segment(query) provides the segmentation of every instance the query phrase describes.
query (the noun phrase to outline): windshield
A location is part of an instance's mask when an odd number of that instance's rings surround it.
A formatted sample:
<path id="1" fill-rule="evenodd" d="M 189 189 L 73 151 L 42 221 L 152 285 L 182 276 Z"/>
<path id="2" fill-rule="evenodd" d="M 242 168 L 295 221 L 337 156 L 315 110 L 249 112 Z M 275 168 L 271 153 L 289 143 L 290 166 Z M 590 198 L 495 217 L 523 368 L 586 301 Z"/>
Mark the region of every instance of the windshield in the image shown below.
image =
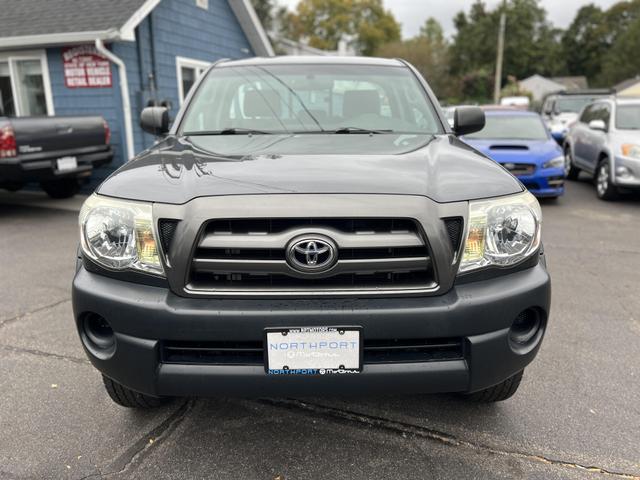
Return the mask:
<path id="1" fill-rule="evenodd" d="M 540 118 L 536 116 L 512 115 L 502 115 L 487 115 L 485 126 L 482 130 L 466 136 L 465 138 L 495 140 L 508 140 L 512 139 L 525 140 L 547 140 L 548 136 L 547 132 Z"/>
<path id="2" fill-rule="evenodd" d="M 585 105 L 591 102 L 595 98 L 589 97 L 569 97 L 565 98 L 560 98 L 555 101 L 555 106 L 554 108 L 557 113 L 576 113 L 580 112 Z"/>
<path id="3" fill-rule="evenodd" d="M 181 125 L 180 132 L 184 135 L 215 133 L 313 133 L 343 129 L 340 133 L 355 133 L 372 130 L 376 133 L 408 133 L 433 134 L 442 132 L 442 127 L 424 90 L 410 70 L 406 67 L 345 65 L 307 65 L 294 65 L 220 67 L 212 69 L 204 80 L 190 104 Z"/>
<path id="4" fill-rule="evenodd" d="M 640 104 L 636 104 L 632 105 L 618 105 L 616 111 L 616 128 L 623 130 L 636 130 L 640 129 Z"/>

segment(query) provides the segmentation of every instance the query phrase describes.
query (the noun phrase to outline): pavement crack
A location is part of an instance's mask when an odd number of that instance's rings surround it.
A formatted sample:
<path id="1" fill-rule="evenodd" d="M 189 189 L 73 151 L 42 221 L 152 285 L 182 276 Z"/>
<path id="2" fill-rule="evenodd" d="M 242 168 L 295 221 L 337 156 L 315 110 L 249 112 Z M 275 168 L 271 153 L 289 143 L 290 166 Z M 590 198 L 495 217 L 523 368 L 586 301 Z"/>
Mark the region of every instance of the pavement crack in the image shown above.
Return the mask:
<path id="1" fill-rule="evenodd" d="M 60 359 L 61 360 L 65 360 L 80 364 L 90 364 L 89 360 L 68 355 L 52 353 L 39 350 L 35 349 L 26 348 L 3 344 L 0 344 L 0 349 L 7 351 L 21 353 L 25 353 L 29 354 L 43 357 Z"/>
<path id="2" fill-rule="evenodd" d="M 392 432 L 404 436 L 411 435 L 435 441 L 448 446 L 467 448 L 491 454 L 518 458 L 530 461 L 590 472 L 621 479 L 640 480 L 639 475 L 615 471 L 597 466 L 584 465 L 577 463 L 514 450 L 505 450 L 459 438 L 454 435 L 421 426 L 348 410 L 305 402 L 293 399 L 259 399 L 260 403 L 277 407 L 301 411 L 341 421 L 345 421 Z"/>
<path id="3" fill-rule="evenodd" d="M 0 328 L 1 328 L 16 321 L 26 317 L 60 305 L 66 302 L 70 302 L 71 300 L 70 298 L 66 298 L 52 303 L 35 309 L 24 313 L 21 313 L 13 317 L 7 318 L 9 319 L 0 320 Z"/>
<path id="4" fill-rule="evenodd" d="M 117 476 L 125 474 L 156 446 L 166 440 L 171 434 L 184 420 L 195 404 L 195 400 L 191 399 L 185 402 L 168 417 L 155 428 L 143 436 L 110 464 L 107 472 L 98 474 L 89 475 L 84 479 L 95 478 L 105 478 Z"/>

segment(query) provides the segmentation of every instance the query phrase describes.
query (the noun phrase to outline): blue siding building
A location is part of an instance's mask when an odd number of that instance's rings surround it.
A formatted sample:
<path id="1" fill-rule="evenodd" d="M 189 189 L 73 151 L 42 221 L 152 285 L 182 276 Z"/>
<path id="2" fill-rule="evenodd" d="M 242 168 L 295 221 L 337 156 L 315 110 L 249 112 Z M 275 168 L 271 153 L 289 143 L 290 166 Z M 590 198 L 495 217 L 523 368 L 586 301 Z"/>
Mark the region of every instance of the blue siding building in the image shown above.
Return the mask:
<path id="1" fill-rule="evenodd" d="M 106 119 L 111 129 L 111 143 L 116 154 L 112 164 L 95 172 L 92 179 L 94 185 L 136 153 L 152 145 L 154 139 L 139 128 L 139 113 L 145 106 L 153 104 L 169 105 L 174 116 L 189 89 L 211 63 L 222 58 L 237 58 L 273 55 L 273 50 L 249 0 L 84 0 L 80 2 L 69 0 L 0 0 L 0 115 L 65 115 L 100 114 Z"/>

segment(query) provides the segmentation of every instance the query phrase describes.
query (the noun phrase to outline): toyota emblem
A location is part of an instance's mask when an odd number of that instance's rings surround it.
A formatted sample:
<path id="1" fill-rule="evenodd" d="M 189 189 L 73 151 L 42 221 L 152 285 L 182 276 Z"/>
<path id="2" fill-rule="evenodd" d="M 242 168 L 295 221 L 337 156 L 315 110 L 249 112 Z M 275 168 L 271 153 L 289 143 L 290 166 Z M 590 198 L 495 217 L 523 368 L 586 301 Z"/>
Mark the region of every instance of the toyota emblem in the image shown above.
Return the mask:
<path id="1" fill-rule="evenodd" d="M 337 248 L 334 242 L 328 237 L 317 235 L 309 235 L 294 238 L 287 247 L 287 261 L 290 267 L 297 271 L 305 273 L 319 273 L 324 272 L 332 268 L 335 264 L 337 260 Z"/>

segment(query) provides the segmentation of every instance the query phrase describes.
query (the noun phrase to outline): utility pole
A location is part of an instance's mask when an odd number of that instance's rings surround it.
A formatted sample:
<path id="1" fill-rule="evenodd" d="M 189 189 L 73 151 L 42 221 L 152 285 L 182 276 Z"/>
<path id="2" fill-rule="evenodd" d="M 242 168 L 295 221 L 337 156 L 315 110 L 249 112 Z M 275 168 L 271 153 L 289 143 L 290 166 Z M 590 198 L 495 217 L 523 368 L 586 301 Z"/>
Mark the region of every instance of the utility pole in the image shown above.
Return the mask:
<path id="1" fill-rule="evenodd" d="M 500 17 L 497 51 L 496 67 L 494 83 L 494 103 L 498 104 L 500 100 L 501 83 L 503 62 L 504 42 L 506 19 L 506 0 L 503 3 L 502 11 Z"/>

